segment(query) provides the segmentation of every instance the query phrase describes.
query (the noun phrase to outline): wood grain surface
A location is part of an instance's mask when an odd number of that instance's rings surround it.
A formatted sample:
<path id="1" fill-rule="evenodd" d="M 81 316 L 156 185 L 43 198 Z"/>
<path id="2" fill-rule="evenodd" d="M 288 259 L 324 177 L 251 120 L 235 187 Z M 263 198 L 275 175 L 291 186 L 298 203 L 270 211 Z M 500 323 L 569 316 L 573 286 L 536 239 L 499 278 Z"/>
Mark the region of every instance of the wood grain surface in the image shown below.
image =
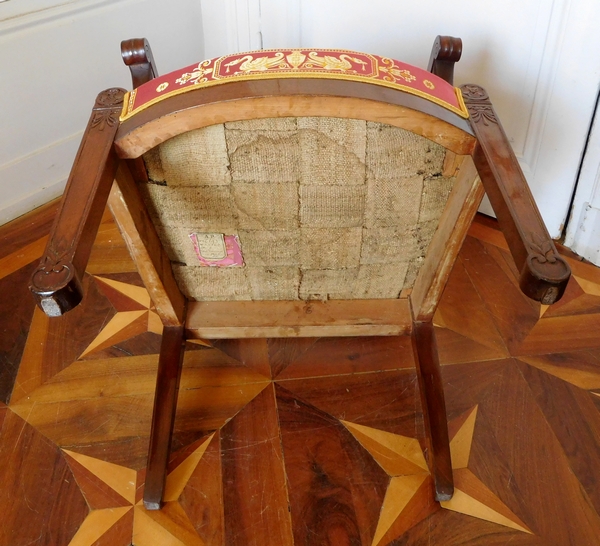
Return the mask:
<path id="1" fill-rule="evenodd" d="M 148 513 L 141 504 L 162 325 L 110 215 L 104 214 L 83 282 L 85 295 L 82 305 L 59 319 L 49 319 L 36 309 L 27 292 L 28 277 L 42 253 L 55 206 L 0 228 L 0 415 L 1 545 L 141 546 L 162 544 L 195 545 L 445 545 L 600 546 L 600 270 L 565 252 L 573 274 L 562 301 L 550 307 L 531 301 L 518 290 L 519 279 L 506 244 L 495 223 L 479 217 L 469 231 L 433 321 L 440 353 L 456 492 L 451 502 L 435 503 L 419 391 L 409 336 L 225 339 L 209 342 L 199 337 L 186 345 L 163 510 Z"/>

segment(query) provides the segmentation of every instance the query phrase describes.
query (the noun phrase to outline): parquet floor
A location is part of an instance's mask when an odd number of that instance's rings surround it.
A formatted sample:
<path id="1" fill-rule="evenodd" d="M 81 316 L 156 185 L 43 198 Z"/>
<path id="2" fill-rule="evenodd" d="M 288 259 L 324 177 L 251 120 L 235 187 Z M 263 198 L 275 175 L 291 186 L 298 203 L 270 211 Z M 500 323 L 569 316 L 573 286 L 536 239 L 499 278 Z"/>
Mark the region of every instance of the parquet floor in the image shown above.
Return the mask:
<path id="1" fill-rule="evenodd" d="M 273 546 L 302 545 L 499 545 L 600 546 L 600 269 L 570 259 L 574 275 L 563 301 L 548 309 L 521 296 L 503 238 L 490 221 L 480 219 L 472 226 L 436 318 L 447 400 L 457 492 L 451 501 L 441 506 L 433 502 L 431 482 L 423 452 L 423 426 L 415 373 L 406 338 L 265 340 L 188 344 L 181 386 L 165 508 L 159 512 L 146 512 L 140 502 L 161 326 L 108 213 L 104 218 L 85 279 L 86 299 L 81 306 L 63 318 L 49 320 L 34 307 L 26 282 L 42 251 L 54 210 L 52 206 L 0 230 L 0 546 L 241 545 Z"/>

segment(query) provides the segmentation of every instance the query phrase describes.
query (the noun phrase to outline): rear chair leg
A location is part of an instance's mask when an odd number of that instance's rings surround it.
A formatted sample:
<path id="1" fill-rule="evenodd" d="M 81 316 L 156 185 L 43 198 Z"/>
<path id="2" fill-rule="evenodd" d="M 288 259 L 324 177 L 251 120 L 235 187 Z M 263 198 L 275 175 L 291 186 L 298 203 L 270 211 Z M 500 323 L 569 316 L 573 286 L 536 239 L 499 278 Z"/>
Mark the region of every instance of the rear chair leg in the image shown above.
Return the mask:
<path id="1" fill-rule="evenodd" d="M 416 362 L 419 385 L 424 416 L 424 423 L 430 448 L 429 459 L 429 465 L 433 476 L 435 489 L 435 498 L 437 502 L 450 500 L 454 491 L 448 430 L 445 404 L 437 346 L 434 329 L 432 322 L 413 322 L 412 341 Z"/>
<path id="2" fill-rule="evenodd" d="M 184 351 L 184 326 L 168 326 L 164 328 L 160 352 L 151 431 L 144 495 L 144 505 L 147 510 L 157 510 L 161 507 L 166 477 L 166 471 L 170 449 L 177 401 L 177 396 Z"/>

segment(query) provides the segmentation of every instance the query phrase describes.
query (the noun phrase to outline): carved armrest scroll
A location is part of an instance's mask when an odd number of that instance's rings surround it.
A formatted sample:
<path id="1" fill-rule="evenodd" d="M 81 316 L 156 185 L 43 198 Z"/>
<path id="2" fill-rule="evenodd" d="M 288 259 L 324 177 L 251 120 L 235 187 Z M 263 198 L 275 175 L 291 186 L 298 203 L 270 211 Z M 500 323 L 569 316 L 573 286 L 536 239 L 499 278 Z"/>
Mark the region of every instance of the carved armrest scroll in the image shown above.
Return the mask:
<path id="1" fill-rule="evenodd" d="M 507 241 L 514 260 L 520 272 L 520 287 L 526 295 L 545 304 L 551 304 L 558 300 L 563 294 L 570 276 L 570 267 L 558 253 L 553 242 L 548 233 L 517 160 L 493 108 L 487 92 L 478 85 L 469 84 L 461 87 L 464 100 L 470 115 L 470 121 L 478 141 L 473 158 L 483 184 Z"/>
<path id="2" fill-rule="evenodd" d="M 105 207 L 119 161 L 113 148 L 114 137 L 118 128 L 125 90 L 116 87 L 104 91 L 98 95 L 71 172 L 58 214 L 53 224 L 45 252 L 38 267 L 31 277 L 30 288 L 39 306 L 48 316 L 60 316 L 77 305 L 83 297 L 81 281 Z"/>
<path id="3" fill-rule="evenodd" d="M 453 85 L 454 71 L 454 64 L 460 60 L 462 53 L 462 39 L 449 36 L 440 36 L 438 35 L 435 40 L 432 49 L 427 69 L 430 72 L 440 77 Z"/>
<path id="4" fill-rule="evenodd" d="M 129 67 L 131 74 L 133 87 L 134 89 L 158 76 L 158 72 L 149 43 L 145 38 L 133 38 L 121 42 L 121 53 L 124 63 Z"/>

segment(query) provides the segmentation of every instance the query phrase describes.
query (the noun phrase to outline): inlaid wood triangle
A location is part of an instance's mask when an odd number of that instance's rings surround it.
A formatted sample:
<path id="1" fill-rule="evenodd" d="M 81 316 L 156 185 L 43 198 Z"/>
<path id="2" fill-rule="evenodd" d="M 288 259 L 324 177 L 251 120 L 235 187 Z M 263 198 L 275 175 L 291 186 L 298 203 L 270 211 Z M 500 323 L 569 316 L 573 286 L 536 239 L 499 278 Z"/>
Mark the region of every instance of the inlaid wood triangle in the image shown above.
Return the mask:
<path id="1" fill-rule="evenodd" d="M 149 312 L 146 310 L 132 311 L 118 312 L 101 331 L 98 335 L 83 352 L 79 358 L 82 358 L 93 351 L 102 349 L 130 338 L 140 333 L 147 331 L 148 327 L 148 316 Z"/>
<path id="2" fill-rule="evenodd" d="M 43 372 L 45 357 L 45 349 L 49 326 L 49 319 L 42 310 L 36 307 L 34 311 L 29 334 L 23 353 L 22 359 L 22 363 L 19 369 L 11 397 L 11 404 L 25 397 L 42 384 Z"/>
<path id="3" fill-rule="evenodd" d="M 428 470 L 418 439 L 402 436 L 345 421 L 341 421 L 353 435 L 371 454 L 389 476 L 401 476 L 414 474 Z"/>
<path id="4" fill-rule="evenodd" d="M 122 518 L 129 512 L 133 510 L 132 506 L 124 507 L 92 510 L 79 528 L 73 539 L 69 542 L 69 546 L 93 546 L 104 535 Z"/>
<path id="5" fill-rule="evenodd" d="M 462 262 L 459 258 L 453 269 L 447 284 L 448 296 L 441 301 L 435 316 L 435 321 L 462 336 L 490 349 L 497 359 L 508 356 L 508 351 L 484 302 L 467 275 Z"/>
<path id="6" fill-rule="evenodd" d="M 585 293 L 594 296 L 600 297 L 600 283 L 592 281 L 580 276 L 573 275 L 573 277 Z"/>
<path id="7" fill-rule="evenodd" d="M 112 318 L 101 330 L 92 342 L 84 349 L 79 358 L 83 358 L 93 352 L 97 352 L 148 331 L 161 335 L 163 328 L 162 323 L 153 308 L 149 294 L 145 288 L 112 279 L 100 277 L 95 277 L 95 281 L 116 310 L 117 312 Z"/>
<path id="8" fill-rule="evenodd" d="M 67 450 L 62 450 L 65 452 L 118 493 L 129 502 L 135 504 L 136 480 L 137 475 L 136 471 L 125 467 L 97 459 Z"/>
<path id="9" fill-rule="evenodd" d="M 564 355 L 563 359 L 558 359 L 554 356 L 542 355 L 544 356 L 520 357 L 519 360 L 585 390 L 600 389 L 600 359 L 596 358 L 591 354 L 587 352 L 570 354 Z M 580 366 L 579 370 L 575 365 Z"/>
<path id="10" fill-rule="evenodd" d="M 121 308 L 118 303 L 122 302 L 126 305 L 125 300 L 116 298 L 118 293 L 135 302 L 139 305 L 139 309 L 149 309 L 151 305 L 151 300 L 148 292 L 145 288 L 107 278 L 103 277 L 95 276 L 96 281 L 107 296 L 119 311 Z M 123 308 L 124 311 L 132 309 Z"/>
<path id="11" fill-rule="evenodd" d="M 550 317 L 574 315 L 589 314 L 596 314 L 600 313 L 600 285 L 583 277 L 577 276 L 572 276 L 564 295 L 559 301 L 551 306 L 544 314 L 545 317 Z"/>
<path id="12" fill-rule="evenodd" d="M 194 522 L 197 533 L 208 545 L 220 545 L 225 543 L 224 532 L 224 515 L 222 474 L 220 440 L 220 432 L 218 431 L 212 435 L 212 439 L 180 496 L 178 501 L 192 522 Z"/>
<path id="13" fill-rule="evenodd" d="M 545 354 L 551 352 L 561 352 L 596 347 L 598 340 L 598 331 L 600 331 L 600 313 L 596 314 L 585 314 L 551 317 L 542 317 L 525 338 L 513 354 L 522 355 Z"/>
<path id="14" fill-rule="evenodd" d="M 519 518 L 467 468 L 473 441 L 478 405 L 451 421 L 450 426 L 452 463 L 455 477 L 455 494 L 452 500 L 440 505 L 444 508 L 529 533 L 532 533 Z M 393 477 L 389 484 L 381 511 L 373 544 L 383 546 L 398 537 L 434 511 L 438 505 L 434 502 L 429 470 L 413 465 L 418 471 L 408 475 Z M 395 468 L 389 459 L 395 456 L 404 460 L 407 449 L 412 452 L 411 458 L 415 458 L 414 451 L 415 445 L 406 438 L 386 433 L 350 423 L 343 423 L 379 463 L 382 458 L 382 444 L 387 450 L 383 452 L 385 464 L 384 469 Z M 407 518 L 404 512 L 410 508 L 411 516 Z M 423 489 L 425 482 L 430 486 Z"/>
<path id="15" fill-rule="evenodd" d="M 121 507 L 131 507 L 131 500 L 127 499 L 90 470 L 80 463 L 64 450 L 65 459 L 72 471 L 76 481 L 88 504 L 92 510 L 96 511 Z"/>
<path id="16" fill-rule="evenodd" d="M 158 545 L 173 546 L 206 546 L 205 542 L 199 537 L 189 519 L 177 502 L 165 503 L 161 510 L 147 511 L 140 505 L 135 506 L 135 512 L 133 530 L 133 545 L 138 546 L 154 546 Z"/>
<path id="17" fill-rule="evenodd" d="M 460 261 L 464 266 L 465 272 L 490 313 L 491 317 L 507 348 L 512 352 L 521 342 L 539 321 L 539 304 L 532 305 L 527 297 L 523 294 L 515 283 L 515 279 L 507 275 L 505 271 L 498 267 L 497 261 L 487 252 L 484 244 L 471 237 L 467 237 L 462 247 Z"/>
<path id="18" fill-rule="evenodd" d="M 170 473 L 167 478 L 163 497 L 165 502 L 176 501 L 179 497 L 199 463 L 214 435 L 211 435 L 189 456 Z"/>
<path id="19" fill-rule="evenodd" d="M 134 518 L 134 514 L 135 510 L 132 508 L 113 525 L 100 537 L 91 545 L 94 546 L 131 546 L 132 542 L 132 533 Z"/>
<path id="20" fill-rule="evenodd" d="M 451 440 L 450 445 L 452 464 L 453 469 L 466 468 L 468 464 L 471 450 L 477 413 L 477 406 L 468 412 L 464 419 L 459 418 L 462 423 L 460 427 L 454 433 L 449 430 Z"/>
<path id="21" fill-rule="evenodd" d="M 502 358 L 506 357 L 506 351 L 502 350 L 482 344 L 470 338 L 464 336 L 448 328 L 440 328 L 435 330 L 440 358 L 442 365 L 463 363 L 468 362 L 477 362 Z"/>
<path id="22" fill-rule="evenodd" d="M 467 468 L 454 470 L 455 492 L 451 500 L 441 502 L 442 508 L 458 512 L 531 534 L 531 530 L 513 513 Z"/>
<path id="23" fill-rule="evenodd" d="M 426 472 L 412 475 L 393 477 L 387 489 L 372 546 L 383 546 L 401 535 L 417 523 L 437 509 L 431 497 L 431 480 L 430 475 Z M 412 513 L 409 517 L 407 513 L 410 509 Z"/>

